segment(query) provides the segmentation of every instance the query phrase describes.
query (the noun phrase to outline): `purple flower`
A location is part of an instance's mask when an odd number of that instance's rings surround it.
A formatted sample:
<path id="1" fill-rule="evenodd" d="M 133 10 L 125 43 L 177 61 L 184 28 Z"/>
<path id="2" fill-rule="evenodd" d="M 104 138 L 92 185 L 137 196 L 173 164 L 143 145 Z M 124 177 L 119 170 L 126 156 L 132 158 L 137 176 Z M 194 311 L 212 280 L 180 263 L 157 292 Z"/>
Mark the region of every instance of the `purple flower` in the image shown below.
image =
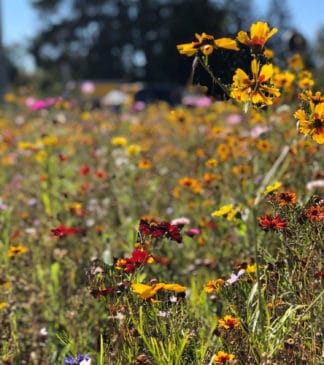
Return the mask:
<path id="1" fill-rule="evenodd" d="M 246 272 L 244 271 L 246 270 L 243 269 L 239 270 L 237 274 L 233 273 L 235 272 L 232 272 L 231 277 L 227 280 L 226 281 L 226 285 L 231 285 L 238 281 L 239 281 L 240 277 Z"/>
<path id="2" fill-rule="evenodd" d="M 69 357 L 65 357 L 64 361 L 64 365 L 91 365 L 91 360 L 90 356 L 86 355 L 84 355 L 78 354 L 76 359 L 74 358 Z"/>
<path id="3" fill-rule="evenodd" d="M 64 365 L 78 365 L 78 361 L 76 359 L 68 357 L 65 357 L 64 361 Z"/>

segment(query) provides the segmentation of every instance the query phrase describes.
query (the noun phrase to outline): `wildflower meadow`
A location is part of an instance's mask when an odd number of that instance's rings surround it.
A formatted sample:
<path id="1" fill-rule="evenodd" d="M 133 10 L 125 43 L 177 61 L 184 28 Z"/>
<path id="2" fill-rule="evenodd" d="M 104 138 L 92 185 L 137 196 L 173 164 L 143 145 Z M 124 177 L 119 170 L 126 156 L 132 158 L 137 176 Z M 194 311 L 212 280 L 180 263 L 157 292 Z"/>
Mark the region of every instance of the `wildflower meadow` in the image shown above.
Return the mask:
<path id="1" fill-rule="evenodd" d="M 131 96 L 117 108 L 94 104 L 90 94 L 75 93 L 68 96 L 43 97 L 23 89 L 5 94 L 5 103 L 1 108 L 0 276 L 1 364 L 169 365 L 256 364 L 323 364 L 323 253 L 324 181 L 323 158 L 324 128 L 324 97 L 299 54 L 292 54 L 284 65 L 277 65 L 275 55 L 267 46 L 268 40 L 276 38 L 277 29 L 256 21 L 249 30 L 239 30 L 236 37 L 217 39 L 203 32 L 177 46 L 180 58 L 193 57 L 194 85 L 190 85 L 181 104 L 134 102 Z"/>

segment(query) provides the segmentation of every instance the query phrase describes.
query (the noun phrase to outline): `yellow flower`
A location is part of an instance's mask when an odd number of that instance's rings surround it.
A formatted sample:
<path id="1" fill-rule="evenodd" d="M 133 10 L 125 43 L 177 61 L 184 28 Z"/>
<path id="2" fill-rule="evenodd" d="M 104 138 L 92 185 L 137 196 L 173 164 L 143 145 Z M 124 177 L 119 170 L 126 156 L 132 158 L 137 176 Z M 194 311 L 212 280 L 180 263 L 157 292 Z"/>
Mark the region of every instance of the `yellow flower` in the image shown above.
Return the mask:
<path id="1" fill-rule="evenodd" d="M 298 87 L 301 89 L 312 88 L 310 87 L 314 86 L 314 81 L 312 77 L 313 77 L 311 72 L 307 71 L 301 71 L 298 75 Z"/>
<path id="2" fill-rule="evenodd" d="M 185 292 L 187 288 L 178 284 L 177 284 L 155 283 L 151 285 L 148 285 L 140 283 L 132 283 L 131 285 L 133 292 L 139 296 L 141 298 L 145 300 L 149 299 L 156 295 L 158 291 L 162 290 L 169 291 L 181 292 Z"/>
<path id="3" fill-rule="evenodd" d="M 261 104 L 268 105 L 272 105 L 274 97 L 280 97 L 280 90 L 271 85 L 270 80 L 273 74 L 273 64 L 266 64 L 260 67 L 260 63 L 254 58 L 251 63 L 251 68 L 253 77 L 251 80 L 249 77 L 241 68 L 237 69 L 233 77 L 233 84 L 232 84 L 230 96 L 239 102 L 244 103 Z"/>
<path id="4" fill-rule="evenodd" d="M 235 358 L 235 355 L 233 354 L 229 354 L 225 352 L 221 351 L 217 351 L 219 352 L 213 357 L 213 359 L 216 363 L 223 364 L 227 363 Z"/>
<path id="5" fill-rule="evenodd" d="M 324 102 L 319 103 L 315 105 L 312 101 L 309 104 L 310 113 L 307 115 L 303 109 L 298 109 L 294 115 L 294 116 L 299 122 L 299 131 L 304 134 L 310 135 L 312 139 L 316 142 L 320 144 L 324 144 Z"/>
<path id="6" fill-rule="evenodd" d="M 177 45 L 177 48 L 180 54 L 188 55 L 189 57 L 195 55 L 199 49 L 203 54 L 203 55 L 207 56 L 211 54 L 215 48 L 223 48 L 238 51 L 239 49 L 237 46 L 236 41 L 230 38 L 222 38 L 216 39 L 211 35 L 209 35 L 204 32 L 201 34 L 196 33 L 195 36 L 198 41 L 187 43 Z"/>
<path id="7" fill-rule="evenodd" d="M 28 251 L 27 248 L 21 245 L 16 245 L 18 246 L 10 246 L 8 254 L 9 259 L 19 255 L 26 253 Z"/>
<path id="8" fill-rule="evenodd" d="M 216 159 L 209 159 L 205 162 L 205 166 L 208 167 L 215 167 L 219 164 L 218 163 Z"/>
<path id="9" fill-rule="evenodd" d="M 284 88 L 282 89 L 286 92 L 290 92 L 292 84 L 295 79 L 295 75 L 292 73 L 288 71 L 283 71 L 285 72 L 281 72 L 275 73 L 272 79 L 274 86 L 280 88 Z"/>
<path id="10" fill-rule="evenodd" d="M 126 145 L 127 143 L 127 139 L 124 137 L 113 137 L 111 141 L 112 145 L 121 147 Z"/>
<path id="11" fill-rule="evenodd" d="M 261 152 L 268 152 L 270 151 L 271 145 L 269 141 L 267 140 L 259 140 L 257 143 L 257 149 Z"/>
<path id="12" fill-rule="evenodd" d="M 273 59 L 274 57 L 274 53 L 271 49 L 267 48 L 266 48 L 263 53 L 266 58 L 269 59 Z"/>
<path id="13" fill-rule="evenodd" d="M 144 170 L 148 170 L 152 168 L 152 162 L 147 159 L 143 159 L 139 161 L 138 162 L 138 168 Z"/>
<path id="14" fill-rule="evenodd" d="M 35 160 L 36 158 L 37 162 L 41 163 L 46 157 L 47 156 L 47 152 L 45 150 L 41 150 L 35 155 Z"/>
<path id="15" fill-rule="evenodd" d="M 15 95 L 12 93 L 8 93 L 4 95 L 4 101 L 8 103 L 13 103 L 16 99 Z"/>
<path id="16" fill-rule="evenodd" d="M 7 307 L 8 305 L 8 304 L 4 302 L 0 302 L 0 311 Z"/>
<path id="17" fill-rule="evenodd" d="M 290 67 L 297 71 L 303 70 L 305 66 L 302 58 L 300 54 L 298 53 L 296 53 L 288 59 L 288 63 Z"/>
<path id="18" fill-rule="evenodd" d="M 277 190 L 281 187 L 282 184 L 281 183 L 277 181 L 278 182 L 276 182 L 272 185 L 270 185 L 265 188 L 264 194 L 266 195 L 273 192 Z"/>
<path id="19" fill-rule="evenodd" d="M 221 207 L 219 210 L 214 211 L 211 215 L 214 216 L 226 216 L 227 220 L 231 221 L 235 219 L 236 216 L 240 209 L 239 207 L 233 208 L 235 207 L 231 204 Z"/>
<path id="20" fill-rule="evenodd" d="M 56 145 L 58 142 L 58 138 L 55 136 L 47 136 L 42 139 L 42 144 L 45 146 L 49 146 Z"/>
<path id="21" fill-rule="evenodd" d="M 222 279 L 215 279 L 217 280 L 212 280 L 208 281 L 204 288 L 204 292 L 209 293 L 218 292 L 220 289 L 225 283 L 226 282 Z"/>
<path id="22" fill-rule="evenodd" d="M 255 273 L 257 268 L 256 263 L 255 264 L 249 265 L 248 264 L 245 270 L 246 273 Z"/>
<path id="23" fill-rule="evenodd" d="M 239 326 L 239 321 L 237 318 L 233 317 L 230 315 L 225 315 L 223 319 L 219 319 L 218 321 L 218 325 L 226 329 L 234 328 Z"/>
<path id="24" fill-rule="evenodd" d="M 231 153 L 231 148 L 227 145 L 229 144 L 221 143 L 220 143 L 217 148 L 217 151 L 216 151 L 218 155 L 221 160 L 221 161 L 225 161 L 229 157 Z"/>
<path id="25" fill-rule="evenodd" d="M 241 43 L 247 45 L 250 49 L 261 51 L 268 39 L 272 37 L 278 30 L 277 28 L 272 28 L 270 31 L 268 23 L 263 22 L 259 21 L 259 22 L 252 24 L 250 28 L 250 37 L 246 31 L 240 31 L 237 36 L 237 40 Z"/>
<path id="26" fill-rule="evenodd" d="M 130 156 L 134 156 L 138 155 L 141 151 L 141 147 L 140 146 L 135 144 L 131 144 L 127 149 L 126 153 Z"/>

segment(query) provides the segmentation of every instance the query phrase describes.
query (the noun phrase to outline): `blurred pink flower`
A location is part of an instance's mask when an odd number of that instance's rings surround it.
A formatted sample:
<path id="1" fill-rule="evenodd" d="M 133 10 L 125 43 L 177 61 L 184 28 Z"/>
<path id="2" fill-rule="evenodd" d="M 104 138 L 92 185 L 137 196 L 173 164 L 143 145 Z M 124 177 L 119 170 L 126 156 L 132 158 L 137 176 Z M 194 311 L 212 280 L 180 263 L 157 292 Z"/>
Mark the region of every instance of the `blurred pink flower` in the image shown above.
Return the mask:
<path id="1" fill-rule="evenodd" d="M 242 120 L 242 116 L 239 114 L 230 114 L 227 118 L 227 123 L 231 125 L 235 125 L 240 124 Z"/>
<path id="2" fill-rule="evenodd" d="M 89 81 L 86 81 L 82 83 L 80 89 L 82 94 L 89 95 L 94 93 L 95 91 L 95 84 L 93 82 Z"/>
<path id="3" fill-rule="evenodd" d="M 192 228 L 188 229 L 185 233 L 185 235 L 190 236 L 188 237 L 193 237 L 200 234 L 200 230 L 197 228 Z"/>
<path id="4" fill-rule="evenodd" d="M 61 101 L 62 101 L 62 97 L 58 96 L 60 97 L 53 97 L 42 100 L 37 100 L 32 97 L 30 97 L 26 99 L 26 106 L 31 110 L 35 111 L 48 108 L 48 107 L 52 106 Z"/>

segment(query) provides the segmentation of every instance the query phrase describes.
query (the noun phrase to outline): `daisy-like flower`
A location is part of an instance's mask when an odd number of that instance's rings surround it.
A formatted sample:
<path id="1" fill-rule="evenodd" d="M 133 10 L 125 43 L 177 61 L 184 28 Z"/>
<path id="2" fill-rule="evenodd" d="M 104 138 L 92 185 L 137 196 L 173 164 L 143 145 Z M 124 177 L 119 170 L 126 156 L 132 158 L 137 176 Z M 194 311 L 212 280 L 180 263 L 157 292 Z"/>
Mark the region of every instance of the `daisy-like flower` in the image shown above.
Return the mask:
<path id="1" fill-rule="evenodd" d="M 224 364 L 229 362 L 235 358 L 235 356 L 234 354 L 230 354 L 223 351 L 218 351 L 218 352 L 213 358 L 214 361 L 219 364 Z"/>
<path id="2" fill-rule="evenodd" d="M 275 87 L 281 88 L 286 92 L 290 92 L 292 87 L 292 85 L 295 79 L 295 75 L 292 73 L 288 71 L 285 71 L 281 72 L 276 72 L 273 77 L 272 80 Z"/>
<path id="3" fill-rule="evenodd" d="M 304 101 L 309 102 L 313 102 L 314 104 L 315 105 L 319 103 L 323 103 L 324 101 L 324 95 L 320 92 L 322 91 L 317 91 L 314 93 L 310 90 L 306 90 L 299 94 L 299 98 Z"/>
<path id="4" fill-rule="evenodd" d="M 277 215 L 273 218 L 272 218 L 268 215 L 264 215 L 266 216 L 260 217 L 258 218 L 259 224 L 262 228 L 265 231 L 281 229 L 285 229 L 287 227 L 287 223 L 286 219 L 280 219 L 282 218 L 278 215 Z"/>
<path id="5" fill-rule="evenodd" d="M 251 103 L 255 105 L 261 104 L 262 105 L 273 105 L 273 98 L 280 97 L 280 90 L 271 84 L 271 78 L 274 72 L 272 64 L 266 64 L 261 67 L 260 63 L 254 58 L 251 63 L 252 79 L 242 69 L 238 68 L 233 77 L 233 84 L 232 84 L 230 96 L 239 102 L 244 103 Z"/>
<path id="6" fill-rule="evenodd" d="M 246 45 L 256 53 L 260 53 L 263 48 L 270 37 L 271 38 L 279 29 L 275 28 L 270 29 L 268 24 L 264 22 L 258 21 L 260 22 L 253 23 L 250 28 L 250 35 L 245 31 L 240 31 L 237 35 L 237 40 L 241 43 Z"/>
<path id="7" fill-rule="evenodd" d="M 209 293 L 218 292 L 220 289 L 225 283 L 226 282 L 222 279 L 215 279 L 217 280 L 212 280 L 208 281 L 204 288 L 205 293 Z"/>
<path id="8" fill-rule="evenodd" d="M 177 48 L 180 54 L 188 55 L 189 57 L 195 55 L 198 50 L 202 52 L 204 56 L 208 56 L 217 48 L 223 48 L 232 50 L 239 51 L 235 40 L 230 38 L 222 38 L 216 39 L 211 35 L 209 35 L 204 32 L 201 34 L 196 33 L 195 36 L 198 41 L 187 43 L 177 45 Z"/>
<path id="9" fill-rule="evenodd" d="M 312 206 L 308 208 L 307 209 L 307 217 L 312 221 L 321 221 L 324 217 L 324 215 L 323 208 L 319 206 Z"/>
<path id="10" fill-rule="evenodd" d="M 153 297 L 160 291 L 172 291 L 180 293 L 184 293 L 185 292 L 187 288 L 178 284 L 168 284 L 164 283 L 160 282 L 162 283 L 155 283 L 151 285 L 148 285 L 140 283 L 132 283 L 131 285 L 133 292 L 139 296 L 141 298 L 145 300 L 149 299 Z"/>
<path id="11" fill-rule="evenodd" d="M 272 193 L 280 188 L 282 184 L 281 183 L 277 181 L 278 182 L 276 182 L 272 185 L 268 185 L 265 189 L 264 194 L 266 195 Z"/>
<path id="12" fill-rule="evenodd" d="M 21 245 L 16 245 L 18 246 L 10 246 L 8 254 L 9 259 L 19 255 L 26 253 L 28 251 L 27 248 Z"/>
<path id="13" fill-rule="evenodd" d="M 307 112 L 302 108 L 298 109 L 294 115 L 294 117 L 298 120 L 299 124 L 299 131 L 304 134 L 310 135 L 312 139 L 316 142 L 320 144 L 324 144 L 324 102 L 321 102 L 315 105 L 313 102 L 309 102 L 309 112 Z"/>
<path id="14" fill-rule="evenodd" d="M 219 209 L 215 211 L 210 215 L 218 217 L 221 216 L 225 216 L 229 221 L 233 221 L 236 217 L 240 210 L 240 208 L 239 207 L 233 208 L 235 207 L 231 204 L 230 204 L 222 206 L 220 209 Z"/>
<path id="15" fill-rule="evenodd" d="M 239 326 L 239 321 L 237 318 L 233 317 L 230 315 L 225 315 L 224 318 L 218 320 L 218 325 L 226 329 L 231 329 Z"/>
<path id="16" fill-rule="evenodd" d="M 280 206 L 289 205 L 291 205 L 295 203 L 296 201 L 296 194 L 294 193 L 281 193 L 277 195 L 277 199 L 279 203 Z"/>

